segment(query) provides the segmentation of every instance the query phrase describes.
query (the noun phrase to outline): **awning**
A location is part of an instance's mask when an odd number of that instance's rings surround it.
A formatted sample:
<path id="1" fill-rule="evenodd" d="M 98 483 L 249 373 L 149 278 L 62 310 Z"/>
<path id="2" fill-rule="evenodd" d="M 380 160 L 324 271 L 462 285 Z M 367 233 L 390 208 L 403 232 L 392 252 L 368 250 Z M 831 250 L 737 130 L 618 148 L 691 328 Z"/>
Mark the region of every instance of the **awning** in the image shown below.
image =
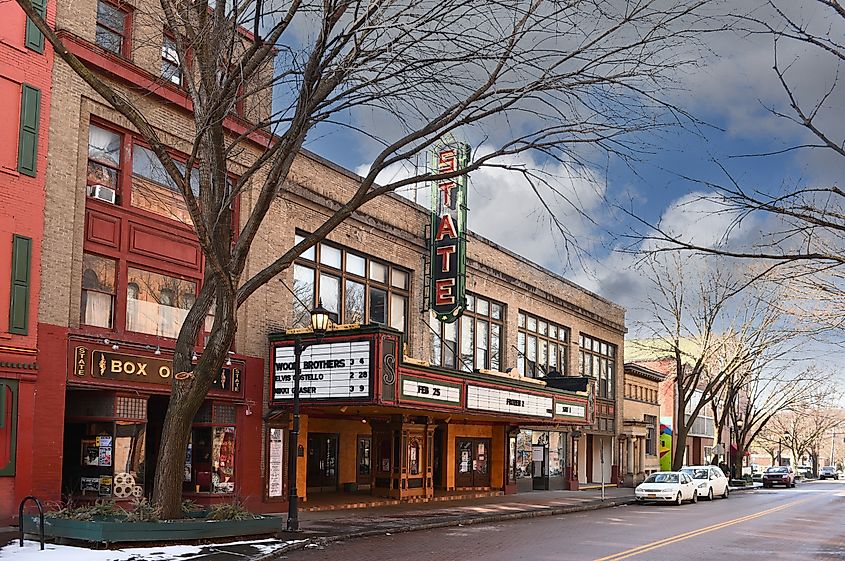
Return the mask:
<path id="1" fill-rule="evenodd" d="M 737 446 L 735 444 L 731 444 L 731 450 L 732 454 L 735 454 L 737 450 Z M 745 457 L 749 457 L 751 456 L 750 451 L 746 450 L 745 449 L 744 456 Z"/>

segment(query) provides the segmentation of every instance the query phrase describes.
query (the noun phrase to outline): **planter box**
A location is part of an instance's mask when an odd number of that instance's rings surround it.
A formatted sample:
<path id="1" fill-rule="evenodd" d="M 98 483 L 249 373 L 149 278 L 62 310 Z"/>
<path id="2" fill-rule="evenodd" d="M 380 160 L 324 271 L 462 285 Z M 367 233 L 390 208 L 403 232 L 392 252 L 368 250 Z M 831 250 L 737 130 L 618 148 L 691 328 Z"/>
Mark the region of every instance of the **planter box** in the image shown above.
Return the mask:
<path id="1" fill-rule="evenodd" d="M 137 542 L 153 541 L 158 542 L 182 542 L 217 538 L 240 537 L 274 534 L 282 528 L 282 519 L 274 516 L 262 516 L 254 519 L 244 520 L 226 520 L 222 521 L 187 519 L 164 522 L 128 522 L 109 519 L 83 521 L 45 517 L 45 536 L 102 543 Z M 26 516 L 24 520 L 24 531 L 29 534 L 38 534 L 38 516 Z"/>

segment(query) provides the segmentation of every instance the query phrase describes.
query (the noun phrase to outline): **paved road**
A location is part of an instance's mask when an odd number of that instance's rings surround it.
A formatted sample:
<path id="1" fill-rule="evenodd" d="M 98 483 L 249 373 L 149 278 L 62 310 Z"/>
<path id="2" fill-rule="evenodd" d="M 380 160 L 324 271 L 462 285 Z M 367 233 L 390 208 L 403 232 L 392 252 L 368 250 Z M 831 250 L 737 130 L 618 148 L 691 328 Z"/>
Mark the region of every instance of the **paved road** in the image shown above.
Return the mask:
<path id="1" fill-rule="evenodd" d="M 845 560 L 845 481 L 800 483 L 796 489 L 763 489 L 734 494 L 728 499 L 680 506 L 656 505 L 633 505 L 595 511 L 478 526 L 452 528 L 355 540 L 292 553 L 282 558 L 294 561 L 415 561 L 420 560 L 443 561 L 622 561 L 712 561 L 716 559 L 764 559 L 768 561 Z"/>

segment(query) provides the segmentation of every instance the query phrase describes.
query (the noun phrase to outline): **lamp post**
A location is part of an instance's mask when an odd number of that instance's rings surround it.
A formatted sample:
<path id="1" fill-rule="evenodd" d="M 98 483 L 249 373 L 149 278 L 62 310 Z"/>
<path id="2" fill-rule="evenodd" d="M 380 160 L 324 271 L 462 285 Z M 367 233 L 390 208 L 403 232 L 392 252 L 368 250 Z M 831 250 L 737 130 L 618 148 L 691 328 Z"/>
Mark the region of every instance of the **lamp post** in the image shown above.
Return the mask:
<path id="1" fill-rule="evenodd" d="M 744 424 L 743 419 L 737 419 L 734 423 L 736 448 L 736 453 L 730 450 L 732 478 L 737 479 L 738 475 L 741 477 L 741 460 L 739 457 L 739 448 L 740 432 Z M 739 474 L 737 474 L 737 463 L 740 467 Z"/>
<path id="2" fill-rule="evenodd" d="M 788 438 L 789 434 L 785 432 L 781 435 L 779 435 L 778 444 L 778 466 L 782 466 L 783 465 L 782 458 L 782 440 Z"/>
<path id="3" fill-rule="evenodd" d="M 312 345 L 320 342 L 328 329 L 331 322 L 331 312 L 324 309 L 320 303 L 317 308 L 311 311 L 311 325 L 315 340 L 306 342 L 299 338 L 295 339 L 294 346 L 294 380 L 293 395 L 292 428 L 289 439 L 288 468 L 289 503 L 287 525 L 287 531 L 294 532 L 299 531 L 298 510 L 297 475 L 298 459 L 298 440 L 300 428 L 300 396 L 301 356 L 304 350 Z"/>

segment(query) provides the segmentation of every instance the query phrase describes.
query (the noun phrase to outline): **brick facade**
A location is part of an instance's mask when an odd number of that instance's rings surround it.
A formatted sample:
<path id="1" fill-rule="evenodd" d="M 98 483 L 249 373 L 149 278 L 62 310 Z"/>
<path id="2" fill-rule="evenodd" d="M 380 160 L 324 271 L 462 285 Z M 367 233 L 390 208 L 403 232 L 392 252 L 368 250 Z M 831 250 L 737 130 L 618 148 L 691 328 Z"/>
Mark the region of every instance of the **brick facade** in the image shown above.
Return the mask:
<path id="1" fill-rule="evenodd" d="M 19 501 L 37 486 L 44 473 L 35 445 L 39 435 L 33 433 L 34 420 L 41 415 L 47 415 L 55 405 L 43 391 L 49 384 L 49 373 L 44 370 L 43 352 L 39 344 L 46 336 L 38 330 L 37 314 L 39 297 L 42 293 L 40 257 L 43 239 L 43 218 L 45 183 L 47 163 L 53 52 L 47 45 L 40 51 L 27 46 L 26 17 L 14 2 L 0 3 L 0 100 L 6 118 L 0 138 L 0 274 L 0 391 L 5 393 L 5 410 L 0 410 L 6 421 L 0 429 L 0 525 L 9 520 L 12 512 L 16 512 Z M 13 236 L 21 236 L 31 240 L 30 251 L 27 314 L 25 333 L 13 326 L 10 315 L 12 284 Z M 19 142 L 24 87 L 36 88 L 40 93 L 39 116 L 37 131 L 37 154 L 33 175 L 20 170 L 22 163 Z M 51 1 L 46 3 L 46 16 L 49 23 L 54 21 L 56 4 Z"/>

